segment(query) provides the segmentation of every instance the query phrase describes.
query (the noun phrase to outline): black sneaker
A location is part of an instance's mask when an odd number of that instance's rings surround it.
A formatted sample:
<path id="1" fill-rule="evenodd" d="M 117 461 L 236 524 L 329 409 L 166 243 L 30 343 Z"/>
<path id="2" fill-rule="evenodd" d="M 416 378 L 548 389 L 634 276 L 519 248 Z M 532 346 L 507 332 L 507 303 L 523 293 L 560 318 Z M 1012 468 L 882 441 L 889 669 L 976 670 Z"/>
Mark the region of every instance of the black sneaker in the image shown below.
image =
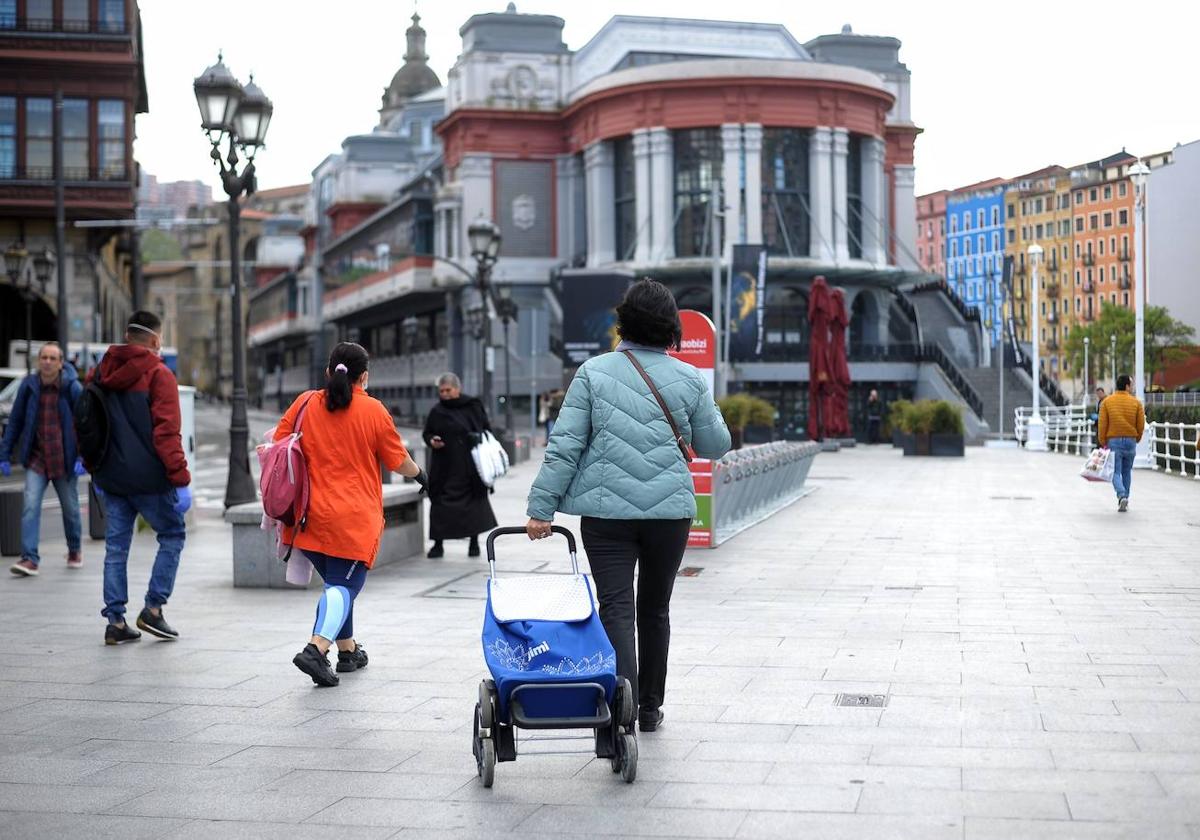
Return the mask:
<path id="1" fill-rule="evenodd" d="M 113 646 L 128 642 L 138 641 L 141 637 L 141 633 L 131 628 L 126 624 L 117 625 L 111 623 L 107 625 L 105 633 L 105 644 Z"/>
<path id="2" fill-rule="evenodd" d="M 354 651 L 338 651 L 338 662 L 336 666 L 336 671 L 340 673 L 352 672 L 367 667 L 368 663 L 368 657 L 365 651 L 361 646 L 356 644 Z"/>
<path id="3" fill-rule="evenodd" d="M 137 619 L 137 626 L 142 630 L 161 639 L 170 640 L 175 640 L 179 639 L 179 633 L 166 622 L 161 610 L 158 615 L 153 614 L 149 608 L 143 608 Z"/>
<path id="4" fill-rule="evenodd" d="M 661 709 L 639 710 L 638 721 L 638 729 L 644 732 L 654 732 L 663 721 L 664 715 Z"/>
<path id="5" fill-rule="evenodd" d="M 480 546 L 477 539 L 472 539 L 469 544 L 468 557 L 473 558 L 479 557 L 481 554 Z"/>
<path id="6" fill-rule="evenodd" d="M 293 658 L 293 664 L 300 670 L 310 676 L 316 686 L 327 687 L 337 686 L 341 680 L 332 670 L 327 659 L 314 644 L 308 643 L 304 649 Z"/>
<path id="7" fill-rule="evenodd" d="M 427 553 L 427 559 L 436 559 L 444 557 L 444 549 L 442 543 L 438 540 Z"/>

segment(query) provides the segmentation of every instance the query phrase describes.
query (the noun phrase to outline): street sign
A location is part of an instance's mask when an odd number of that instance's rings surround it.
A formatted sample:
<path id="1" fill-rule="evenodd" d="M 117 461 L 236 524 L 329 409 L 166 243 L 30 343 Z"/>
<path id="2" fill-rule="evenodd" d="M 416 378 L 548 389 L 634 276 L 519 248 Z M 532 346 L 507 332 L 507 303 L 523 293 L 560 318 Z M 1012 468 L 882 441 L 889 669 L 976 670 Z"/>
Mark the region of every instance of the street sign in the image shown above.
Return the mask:
<path id="1" fill-rule="evenodd" d="M 716 336 L 714 324 L 705 314 L 692 310 L 682 310 L 679 317 L 684 331 L 680 349 L 670 351 L 670 355 L 695 366 L 701 373 L 709 388 L 713 392 L 716 357 Z M 693 521 L 688 540 L 688 547 L 713 547 L 713 504 L 712 489 L 713 467 L 712 460 L 696 458 L 689 465 L 696 499 L 697 513 Z"/>

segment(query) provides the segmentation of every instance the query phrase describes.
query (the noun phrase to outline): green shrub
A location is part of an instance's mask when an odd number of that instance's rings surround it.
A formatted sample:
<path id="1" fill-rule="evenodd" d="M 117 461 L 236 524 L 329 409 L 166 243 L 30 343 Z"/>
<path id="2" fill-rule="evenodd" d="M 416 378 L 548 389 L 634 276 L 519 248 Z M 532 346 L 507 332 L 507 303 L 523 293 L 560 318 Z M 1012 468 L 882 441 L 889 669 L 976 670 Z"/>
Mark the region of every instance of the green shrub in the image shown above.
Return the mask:
<path id="1" fill-rule="evenodd" d="M 738 393 L 724 397 L 717 401 L 726 424 L 731 429 L 743 429 L 748 425 L 774 427 L 776 412 L 774 406 L 766 400 L 747 394 Z"/>
<path id="2" fill-rule="evenodd" d="M 965 431 L 961 407 L 947 401 L 941 400 L 933 402 L 930 410 L 931 414 L 931 433 L 940 434 L 954 434 L 963 435 Z"/>
<path id="3" fill-rule="evenodd" d="M 904 415 L 912 408 L 912 401 L 900 399 L 889 404 L 886 425 L 889 435 L 891 430 L 906 431 L 904 424 Z"/>

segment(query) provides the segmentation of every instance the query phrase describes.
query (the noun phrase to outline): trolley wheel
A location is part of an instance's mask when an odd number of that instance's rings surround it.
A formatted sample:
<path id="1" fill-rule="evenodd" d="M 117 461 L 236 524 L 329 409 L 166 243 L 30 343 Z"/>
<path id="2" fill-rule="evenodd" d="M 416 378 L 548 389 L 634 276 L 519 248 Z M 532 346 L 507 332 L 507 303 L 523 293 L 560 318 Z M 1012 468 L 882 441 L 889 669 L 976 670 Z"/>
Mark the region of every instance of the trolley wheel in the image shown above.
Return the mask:
<path id="1" fill-rule="evenodd" d="M 483 739 L 481 743 L 481 757 L 479 761 L 479 775 L 485 788 L 491 788 L 493 785 L 496 760 L 496 752 L 494 742 L 490 739 Z M 626 780 L 632 782 L 632 778 Z"/>
<path id="2" fill-rule="evenodd" d="M 632 734 L 627 733 L 620 736 L 621 763 L 620 770 L 622 780 L 630 784 L 636 779 L 638 758 L 638 746 L 636 737 Z"/>
<path id="3" fill-rule="evenodd" d="M 622 677 L 618 683 L 614 695 L 614 718 L 616 723 L 627 729 L 631 728 L 634 722 L 635 706 L 631 684 L 627 678 Z"/>
<path id="4" fill-rule="evenodd" d="M 489 680 L 482 680 L 479 686 L 478 711 L 478 724 L 481 728 L 491 730 L 495 725 L 496 713 L 496 694 L 494 681 Z"/>

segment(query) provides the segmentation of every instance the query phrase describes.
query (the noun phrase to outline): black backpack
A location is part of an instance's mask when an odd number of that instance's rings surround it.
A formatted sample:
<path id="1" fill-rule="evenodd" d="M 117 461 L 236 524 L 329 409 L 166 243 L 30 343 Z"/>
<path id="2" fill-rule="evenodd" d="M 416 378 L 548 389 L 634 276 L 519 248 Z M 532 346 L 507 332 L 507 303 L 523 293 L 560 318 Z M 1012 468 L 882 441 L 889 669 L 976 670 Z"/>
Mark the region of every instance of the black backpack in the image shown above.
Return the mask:
<path id="1" fill-rule="evenodd" d="M 106 393 L 97 381 L 93 380 L 85 385 L 73 408 L 73 419 L 79 453 L 90 469 L 94 471 L 100 467 L 107 453 L 110 435 L 110 418 L 106 403 Z"/>

